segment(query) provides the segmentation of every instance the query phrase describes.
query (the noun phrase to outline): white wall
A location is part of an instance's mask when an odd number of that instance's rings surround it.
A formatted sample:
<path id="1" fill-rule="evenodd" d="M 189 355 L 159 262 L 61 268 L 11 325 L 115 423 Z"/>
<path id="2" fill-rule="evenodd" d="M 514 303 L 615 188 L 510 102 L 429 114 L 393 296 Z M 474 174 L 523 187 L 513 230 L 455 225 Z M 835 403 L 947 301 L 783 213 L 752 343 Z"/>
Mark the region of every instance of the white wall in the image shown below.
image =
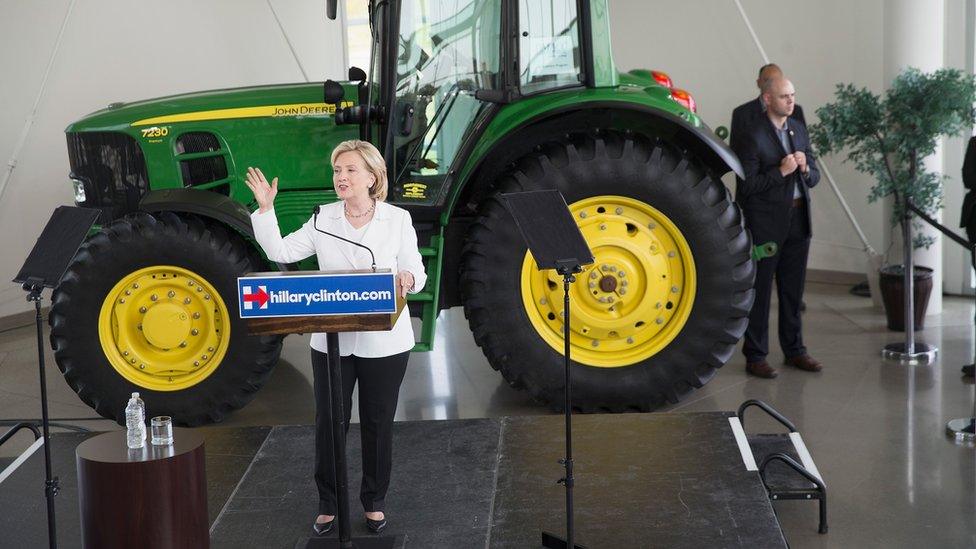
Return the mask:
<path id="1" fill-rule="evenodd" d="M 63 129 L 67 124 L 112 102 L 137 100 L 183 92 L 261 84 L 305 81 L 299 61 L 311 81 L 343 78 L 346 70 L 341 20 L 329 21 L 325 16 L 325 0 L 79 0 L 74 4 L 30 133 L 0 202 L 0 281 L 11 281 L 56 205 L 73 203 Z M 41 82 L 71 0 L 5 0 L 0 3 L 0 157 L 1 182 L 41 86 Z M 13 284 L 0 283 L 0 317 L 28 310 L 23 291 Z M 289 38 L 299 60 L 292 53 L 284 36 Z"/>
<path id="2" fill-rule="evenodd" d="M 614 55 L 620 69 L 655 68 L 668 72 L 677 86 L 687 89 L 696 98 L 701 116 L 711 126 L 729 125 L 733 107 L 759 95 L 755 86 L 756 74 L 763 62 L 733 0 L 689 0 L 682 2 L 610 0 Z M 797 0 L 740 0 L 770 60 L 779 64 L 796 86 L 798 103 L 803 106 L 809 124 L 816 121 L 815 109 L 832 100 L 836 82 L 851 82 L 880 94 L 883 89 L 883 0 L 820 0 L 812 2 Z M 864 272 L 862 245 L 825 180 L 812 192 L 814 236 L 809 263 L 810 268 L 852 272 Z M 827 158 L 828 167 L 872 245 L 881 251 L 884 224 L 881 203 L 868 204 L 866 197 L 872 181 L 836 158 Z"/>

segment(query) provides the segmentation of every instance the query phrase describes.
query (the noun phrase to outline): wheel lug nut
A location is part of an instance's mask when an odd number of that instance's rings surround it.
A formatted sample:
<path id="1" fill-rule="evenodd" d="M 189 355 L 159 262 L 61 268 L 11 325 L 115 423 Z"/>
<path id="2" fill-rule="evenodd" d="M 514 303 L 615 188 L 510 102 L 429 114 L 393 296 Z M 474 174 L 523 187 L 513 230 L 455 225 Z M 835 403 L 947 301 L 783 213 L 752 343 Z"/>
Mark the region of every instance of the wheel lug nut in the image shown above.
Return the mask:
<path id="1" fill-rule="evenodd" d="M 618 272 L 618 276 L 622 278 L 626 276 L 626 275 L 625 271 L 621 270 Z"/>
<path id="2" fill-rule="evenodd" d="M 619 291 L 619 294 L 622 295 L 626 294 L 626 290 L 625 288 L 621 288 Z"/>
<path id="3" fill-rule="evenodd" d="M 613 303 L 614 301 L 614 300 L 613 296 L 608 296 L 607 298 L 607 302 L 609 303 Z"/>
<path id="4" fill-rule="evenodd" d="M 602 265 L 601 265 L 600 269 L 605 272 L 609 270 L 609 269 L 608 265 L 604 265 L 606 264 Z"/>
<path id="5" fill-rule="evenodd" d="M 592 273 L 591 271 L 590 277 L 591 279 L 595 279 L 598 278 L 599 275 L 594 271 Z"/>
<path id="6" fill-rule="evenodd" d="M 615 272 L 617 271 L 617 267 L 612 265 L 609 268 L 610 272 Z"/>
<path id="7" fill-rule="evenodd" d="M 167 294 L 168 297 L 171 298 L 175 297 L 175 291 L 170 290 Z"/>
<path id="8" fill-rule="evenodd" d="M 152 302 L 153 301 L 154 302 L 158 300 L 158 296 L 156 294 L 152 294 L 150 298 Z"/>
<path id="9" fill-rule="evenodd" d="M 596 288 L 596 284 L 597 283 L 591 282 L 588 284 L 589 288 Z"/>

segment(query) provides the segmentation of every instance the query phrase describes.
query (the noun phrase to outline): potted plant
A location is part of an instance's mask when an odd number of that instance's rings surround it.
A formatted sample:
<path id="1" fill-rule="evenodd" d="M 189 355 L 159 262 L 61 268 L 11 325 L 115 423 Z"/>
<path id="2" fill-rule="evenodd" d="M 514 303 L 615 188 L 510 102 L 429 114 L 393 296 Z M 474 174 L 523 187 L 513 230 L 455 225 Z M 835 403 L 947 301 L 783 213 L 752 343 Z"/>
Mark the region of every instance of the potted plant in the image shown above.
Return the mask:
<path id="1" fill-rule="evenodd" d="M 813 142 L 822 155 L 846 150 L 846 161 L 852 162 L 858 171 L 872 176 L 875 181 L 868 195 L 869 203 L 891 195 L 895 201 L 891 224 L 904 232 L 912 226 L 922 228 L 906 207 L 906 200 L 931 216 L 942 206 L 942 185 L 946 176 L 928 171 L 922 160 L 932 154 L 941 136 L 953 136 L 972 129 L 976 96 L 976 78 L 957 69 L 941 69 L 927 74 L 910 67 L 896 77 L 883 97 L 851 84 L 837 84 L 834 101 L 816 110 L 820 122 L 809 129 Z M 904 330 L 905 312 L 901 296 L 904 265 L 889 265 L 881 269 L 881 285 L 889 329 Z M 915 267 L 913 271 L 915 283 L 915 329 L 922 329 L 925 311 L 932 288 L 932 268 Z M 915 229 L 912 244 L 914 249 L 930 246 L 935 240 Z"/>

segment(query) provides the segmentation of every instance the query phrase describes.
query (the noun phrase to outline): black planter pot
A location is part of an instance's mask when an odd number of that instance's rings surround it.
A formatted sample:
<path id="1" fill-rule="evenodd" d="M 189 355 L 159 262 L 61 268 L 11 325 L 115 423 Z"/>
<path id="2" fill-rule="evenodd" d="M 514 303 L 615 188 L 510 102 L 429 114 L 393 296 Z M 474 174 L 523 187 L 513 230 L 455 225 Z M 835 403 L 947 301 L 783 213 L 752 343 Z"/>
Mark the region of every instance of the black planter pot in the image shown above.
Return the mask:
<path id="1" fill-rule="evenodd" d="M 904 282 L 904 265 L 891 265 L 883 267 L 880 271 L 880 287 L 887 319 L 888 329 L 894 331 L 905 331 Z M 924 329 L 924 317 L 933 287 L 933 270 L 926 267 L 914 266 L 914 329 L 918 331 Z"/>

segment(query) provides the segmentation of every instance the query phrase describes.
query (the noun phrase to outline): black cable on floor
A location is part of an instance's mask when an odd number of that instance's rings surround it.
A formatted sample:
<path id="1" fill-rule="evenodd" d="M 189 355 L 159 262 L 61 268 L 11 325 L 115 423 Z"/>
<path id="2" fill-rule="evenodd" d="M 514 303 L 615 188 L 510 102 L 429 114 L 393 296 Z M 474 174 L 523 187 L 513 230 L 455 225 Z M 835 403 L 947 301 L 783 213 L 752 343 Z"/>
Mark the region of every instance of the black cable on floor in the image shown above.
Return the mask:
<path id="1" fill-rule="evenodd" d="M 53 421 L 49 419 L 48 425 L 51 427 L 55 427 L 72 431 L 87 433 L 92 432 L 90 429 L 78 426 Z M 4 419 L 0 420 L 0 426 L 12 426 L 22 422 L 28 422 L 40 425 L 42 419 L 36 418 L 23 418 L 21 419 Z M 66 421 L 85 421 L 103 419 L 107 418 L 56 418 L 57 420 Z"/>

